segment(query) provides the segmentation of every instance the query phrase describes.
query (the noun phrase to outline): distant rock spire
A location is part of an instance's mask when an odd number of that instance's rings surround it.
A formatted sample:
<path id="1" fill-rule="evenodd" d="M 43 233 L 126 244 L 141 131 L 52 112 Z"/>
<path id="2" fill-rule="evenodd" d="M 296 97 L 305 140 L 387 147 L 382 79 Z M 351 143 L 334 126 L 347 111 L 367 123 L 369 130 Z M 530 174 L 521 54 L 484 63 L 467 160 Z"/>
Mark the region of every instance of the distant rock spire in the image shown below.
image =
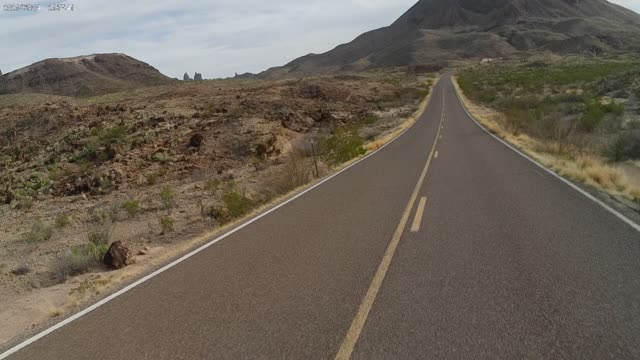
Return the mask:
<path id="1" fill-rule="evenodd" d="M 186 81 L 190 81 L 192 80 L 188 74 L 188 73 L 185 72 L 184 77 L 183 75 L 183 80 Z"/>
<path id="2" fill-rule="evenodd" d="M 202 74 L 196 72 L 194 76 L 194 80 L 197 81 L 202 81 L 203 79 Z"/>

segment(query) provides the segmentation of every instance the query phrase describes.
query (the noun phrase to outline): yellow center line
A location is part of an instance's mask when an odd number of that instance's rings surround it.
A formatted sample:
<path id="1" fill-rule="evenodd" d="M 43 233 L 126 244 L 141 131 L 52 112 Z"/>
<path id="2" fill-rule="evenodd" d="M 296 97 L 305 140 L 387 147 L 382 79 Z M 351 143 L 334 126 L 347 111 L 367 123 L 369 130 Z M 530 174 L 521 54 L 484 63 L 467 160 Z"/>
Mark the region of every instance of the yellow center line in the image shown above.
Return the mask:
<path id="1" fill-rule="evenodd" d="M 415 217 L 412 225 L 411 232 L 416 233 L 420 230 L 421 225 L 427 201 L 427 197 L 422 197 L 419 203 Z"/>
<path id="2" fill-rule="evenodd" d="M 408 222 L 410 215 L 425 179 L 435 152 L 440 134 L 442 123 L 445 117 L 445 95 L 443 90 L 442 114 L 435 139 L 425 165 L 410 199 L 388 247 L 365 296 L 335 358 L 337 360 L 346 360 L 350 359 L 353 351 L 368 317 L 383 281 L 385 277 L 400 240 Z"/>

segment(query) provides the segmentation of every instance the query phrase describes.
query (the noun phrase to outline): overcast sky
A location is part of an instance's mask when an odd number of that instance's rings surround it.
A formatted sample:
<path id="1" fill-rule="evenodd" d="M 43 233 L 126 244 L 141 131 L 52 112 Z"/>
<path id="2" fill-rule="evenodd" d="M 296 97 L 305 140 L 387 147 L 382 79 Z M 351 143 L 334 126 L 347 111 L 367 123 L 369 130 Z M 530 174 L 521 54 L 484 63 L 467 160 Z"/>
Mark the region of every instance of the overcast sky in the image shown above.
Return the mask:
<path id="1" fill-rule="evenodd" d="M 388 25 L 418 0 L 193 0 L 189 1 L 149 0 L 73 0 L 65 2 L 74 5 L 74 12 L 47 12 L 48 2 L 42 2 L 42 9 L 37 12 L 12 12 L 0 10 L 0 69 L 5 73 L 46 58 L 115 52 L 124 53 L 149 63 L 168 76 L 181 78 L 184 72 L 202 72 L 205 78 L 233 76 L 235 72 L 258 72 L 273 66 L 283 65 L 293 59 L 311 52 L 321 53 L 350 40 L 365 31 Z M 616 0 L 615 2 L 640 12 L 640 0 Z M 0 4 L 36 3 L 40 0 L 0 0 Z"/>

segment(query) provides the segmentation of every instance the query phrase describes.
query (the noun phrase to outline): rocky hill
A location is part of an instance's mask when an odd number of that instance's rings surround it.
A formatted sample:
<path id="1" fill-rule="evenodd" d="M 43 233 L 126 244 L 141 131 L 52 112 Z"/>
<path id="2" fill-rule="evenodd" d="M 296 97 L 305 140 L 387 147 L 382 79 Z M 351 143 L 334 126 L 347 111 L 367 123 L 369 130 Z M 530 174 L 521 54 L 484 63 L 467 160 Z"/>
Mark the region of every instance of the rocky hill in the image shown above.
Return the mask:
<path id="1" fill-rule="evenodd" d="M 160 85 L 169 83 L 173 81 L 151 66 L 124 54 L 96 54 L 69 58 L 58 58 L 44 60 L 0 76 L 0 94 L 25 93 L 40 93 L 69 96 L 92 96 L 128 90 L 146 86 Z"/>
<path id="2" fill-rule="evenodd" d="M 556 53 L 577 53 L 598 54 L 608 52 L 640 52 L 640 16 L 632 11 L 604 0 L 421 0 L 390 26 L 365 33 L 349 43 L 341 45 L 324 54 L 310 54 L 295 60 L 282 67 L 271 69 L 261 75 L 265 77 L 273 77 L 291 74 L 302 74 L 423 64 L 444 63 L 452 59 L 508 57 L 523 52 L 549 51 Z"/>

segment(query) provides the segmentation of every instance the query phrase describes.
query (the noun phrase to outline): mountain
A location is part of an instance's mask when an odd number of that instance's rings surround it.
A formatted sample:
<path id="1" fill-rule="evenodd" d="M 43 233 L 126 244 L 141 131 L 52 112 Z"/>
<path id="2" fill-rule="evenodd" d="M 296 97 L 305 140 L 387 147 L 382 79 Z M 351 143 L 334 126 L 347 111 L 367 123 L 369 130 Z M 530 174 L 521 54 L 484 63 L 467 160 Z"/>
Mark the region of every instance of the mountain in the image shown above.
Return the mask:
<path id="1" fill-rule="evenodd" d="M 303 74 L 435 63 L 443 63 L 455 59 L 508 57 L 522 52 L 547 51 L 563 54 L 571 53 L 640 52 L 640 15 L 632 11 L 604 0 L 421 0 L 390 26 L 365 33 L 349 43 L 341 45 L 324 54 L 310 54 L 295 60 L 282 67 L 270 69 L 261 76 L 266 77 L 290 74 Z"/>
<path id="2" fill-rule="evenodd" d="M 151 66 L 124 54 L 95 54 L 70 58 L 57 58 L 44 60 L 0 76 L 0 94 L 23 93 L 41 93 L 68 96 L 92 96 L 134 89 L 146 86 L 162 85 L 173 81 Z"/>

